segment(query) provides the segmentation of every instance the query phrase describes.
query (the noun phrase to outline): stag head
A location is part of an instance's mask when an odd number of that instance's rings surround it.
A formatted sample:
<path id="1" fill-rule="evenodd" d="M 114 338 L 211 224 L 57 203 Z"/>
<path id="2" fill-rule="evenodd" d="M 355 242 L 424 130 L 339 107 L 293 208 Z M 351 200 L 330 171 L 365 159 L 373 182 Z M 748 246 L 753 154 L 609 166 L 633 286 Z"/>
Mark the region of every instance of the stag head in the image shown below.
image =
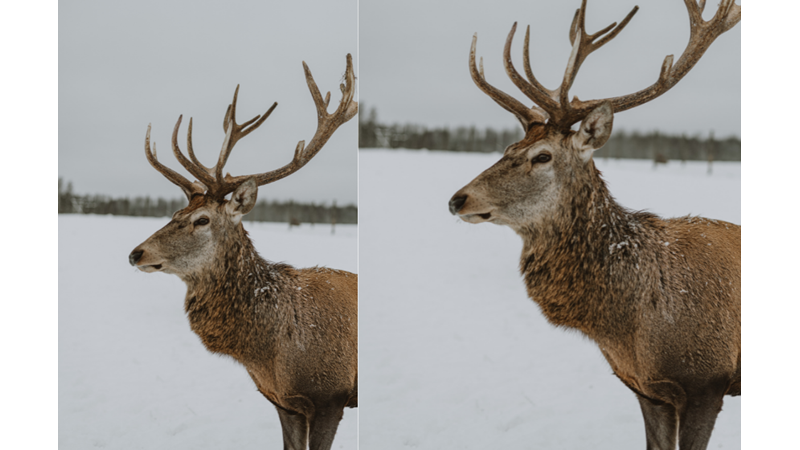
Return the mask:
<path id="1" fill-rule="evenodd" d="M 592 153 L 604 145 L 611 133 L 613 115 L 609 103 L 604 103 L 593 111 L 583 120 L 579 131 L 566 133 L 544 124 L 533 126 L 523 140 L 509 146 L 500 160 L 455 194 L 449 204 L 451 213 L 470 223 L 489 222 L 510 227 L 518 231 L 523 227 L 532 225 L 555 215 L 560 205 L 569 204 L 568 199 L 576 189 L 586 181 L 581 171 L 591 160 Z"/>
<path id="2" fill-rule="evenodd" d="M 177 275 L 183 279 L 205 271 L 218 260 L 217 256 L 222 249 L 226 248 L 227 240 L 237 236 L 240 231 L 242 217 L 252 209 L 256 202 L 258 187 L 253 177 L 244 182 L 233 192 L 230 200 L 219 201 L 208 195 L 196 195 L 192 197 L 188 206 L 176 212 L 169 223 L 133 250 L 129 257 L 130 263 L 142 271 L 150 273 L 159 271 Z"/>
<path id="3" fill-rule="evenodd" d="M 194 153 L 192 145 L 192 122 L 190 118 L 187 136 L 188 160 L 179 148 L 177 139 L 182 117 L 177 120 L 172 137 L 172 149 L 177 161 L 199 181 L 192 182 L 158 162 L 154 143 L 151 151 L 149 124 L 145 141 L 145 153 L 150 164 L 172 182 L 180 187 L 189 200 L 189 206 L 176 212 L 169 223 L 132 251 L 129 257 L 130 264 L 146 272 L 164 271 L 185 278 L 204 270 L 216 260 L 215 256 L 225 247 L 227 240 L 242 233 L 241 220 L 256 204 L 258 187 L 287 177 L 307 164 L 320 150 L 337 128 L 357 114 L 358 104 L 353 100 L 355 79 L 352 64 L 352 57 L 348 53 L 344 84 L 339 85 L 343 95 L 336 110 L 332 113 L 327 112 L 330 99 L 330 91 L 323 99 L 307 65 L 303 62 L 306 80 L 317 110 L 317 131 L 307 145 L 301 140 L 296 147 L 292 161 L 279 169 L 259 174 L 238 176 L 222 175 L 224 167 L 236 142 L 260 126 L 276 107 L 276 102 L 266 112 L 242 124 L 236 123 L 236 109 L 239 87 L 235 91 L 232 103 L 228 106 L 223 122 L 225 136 L 217 163 L 209 168 L 200 163 Z"/>
<path id="4" fill-rule="evenodd" d="M 503 108 L 514 114 L 526 132 L 524 139 L 508 147 L 500 160 L 455 194 L 449 202 L 450 212 L 468 223 L 490 222 L 509 226 L 517 231 L 547 219 L 562 205 L 570 205 L 570 199 L 597 176 L 591 154 L 606 143 L 611 133 L 614 113 L 624 111 L 652 100 L 669 90 L 687 74 L 715 39 L 740 21 L 742 9 L 731 0 L 723 0 L 713 18 L 706 22 L 702 18 L 705 1 L 684 0 L 690 19 L 690 40 L 684 52 L 673 66 L 673 54 L 665 57 L 658 79 L 653 85 L 632 94 L 612 98 L 583 101 L 574 96 L 570 102 L 568 92 L 582 63 L 588 55 L 614 38 L 628 23 L 638 10 L 638 5 L 618 24 L 614 23 L 592 35 L 585 32 L 586 0 L 583 0 L 573 19 L 569 32 L 572 50 L 560 87 L 550 90 L 541 85 L 532 72 L 529 59 L 530 26 L 526 32 L 523 50 L 524 79 L 516 70 L 511 59 L 510 51 L 517 24 L 512 26 L 504 48 L 503 60 L 506 72 L 512 81 L 534 104 L 531 108 L 491 85 L 485 79 L 482 59 L 476 64 L 477 33 L 473 38 L 469 59 L 470 73 L 477 86 Z M 571 129 L 580 121 L 578 130 Z"/>

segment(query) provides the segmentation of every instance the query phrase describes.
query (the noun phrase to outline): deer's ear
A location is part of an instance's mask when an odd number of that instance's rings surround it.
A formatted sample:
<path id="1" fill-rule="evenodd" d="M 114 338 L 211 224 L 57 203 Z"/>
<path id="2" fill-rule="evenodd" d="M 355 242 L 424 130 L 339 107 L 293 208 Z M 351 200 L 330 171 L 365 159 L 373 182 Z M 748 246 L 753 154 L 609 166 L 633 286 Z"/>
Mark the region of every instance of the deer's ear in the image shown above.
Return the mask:
<path id="1" fill-rule="evenodd" d="M 605 102 L 588 114 L 581 123 L 578 131 L 572 135 L 572 141 L 574 146 L 581 154 L 584 160 L 588 162 L 591 157 L 593 152 L 601 148 L 608 140 L 610 136 L 613 124 L 613 112 L 610 102 Z"/>
<path id="2" fill-rule="evenodd" d="M 234 223 L 240 223 L 242 216 L 250 212 L 256 203 L 258 187 L 254 178 L 250 178 L 241 185 L 233 192 L 230 200 L 225 205 L 226 211 Z"/>

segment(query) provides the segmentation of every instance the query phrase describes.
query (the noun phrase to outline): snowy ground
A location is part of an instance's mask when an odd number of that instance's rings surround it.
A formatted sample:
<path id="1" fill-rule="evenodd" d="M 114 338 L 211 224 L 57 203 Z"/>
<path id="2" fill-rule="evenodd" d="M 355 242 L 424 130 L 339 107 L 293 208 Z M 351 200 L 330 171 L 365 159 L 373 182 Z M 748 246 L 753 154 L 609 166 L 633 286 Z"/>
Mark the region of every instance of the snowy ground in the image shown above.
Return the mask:
<path id="1" fill-rule="evenodd" d="M 449 215 L 447 203 L 452 194 L 500 158 L 496 155 L 414 151 L 366 150 L 360 152 L 360 296 L 360 449 L 488 449 L 492 448 L 593 449 L 645 448 L 643 423 L 635 396 L 617 380 L 593 343 L 575 333 L 555 328 L 545 322 L 536 305 L 527 298 L 517 268 L 521 242 L 509 229 L 488 224 L 470 226 Z M 651 161 L 597 161 L 618 201 L 629 208 L 646 209 L 665 216 L 693 214 L 740 223 L 740 163 L 715 163 L 712 176 L 707 175 L 705 162 L 672 163 L 654 169 Z M 740 443 L 741 399 L 727 396 L 708 449 L 739 449 Z"/>
<path id="2" fill-rule="evenodd" d="M 165 218 L 138 218 L 103 216 L 59 215 L 59 395 L 59 450 L 97 448 L 132 449 L 248 449 L 282 448 L 278 415 L 273 406 L 258 393 L 245 370 L 231 359 L 210 355 L 191 331 L 183 311 L 184 284 L 174 275 L 140 273 L 128 265 L 127 258 L 132 249 L 169 221 Z M 246 223 L 246 227 L 263 257 L 303 267 L 321 265 L 357 272 L 357 230 L 355 225 L 338 225 L 333 236 L 329 226 L 303 226 L 289 231 L 286 224 Z M 356 449 L 358 409 L 347 409 L 333 445 L 333 449 Z"/>
<path id="3" fill-rule="evenodd" d="M 521 242 L 509 229 L 486 224 L 475 226 L 458 221 L 447 212 L 447 202 L 452 194 L 500 157 L 496 155 L 411 151 L 366 150 L 360 153 L 360 243 L 358 272 L 360 281 L 360 408 L 347 410 L 334 443 L 334 449 L 378 449 L 597 448 L 644 448 L 644 431 L 636 399 L 613 375 L 594 344 L 572 332 L 556 329 L 546 323 L 534 303 L 526 297 L 516 266 Z M 280 426 L 274 408 L 258 394 L 245 371 L 232 360 L 210 355 L 190 330 L 183 311 L 184 285 L 174 276 L 138 273 L 127 264 L 127 254 L 168 219 L 59 215 L 59 448 L 170 449 L 280 448 Z M 612 192 L 623 205 L 668 216 L 695 214 L 740 223 L 740 163 L 715 163 L 711 177 L 704 162 L 674 163 L 654 169 L 650 161 L 598 161 Z M 263 257 L 300 266 L 325 265 L 356 272 L 356 227 L 339 225 L 334 236 L 326 225 L 288 230 L 285 224 L 245 224 Z M 741 399 L 727 397 L 708 449 L 740 449 Z"/>

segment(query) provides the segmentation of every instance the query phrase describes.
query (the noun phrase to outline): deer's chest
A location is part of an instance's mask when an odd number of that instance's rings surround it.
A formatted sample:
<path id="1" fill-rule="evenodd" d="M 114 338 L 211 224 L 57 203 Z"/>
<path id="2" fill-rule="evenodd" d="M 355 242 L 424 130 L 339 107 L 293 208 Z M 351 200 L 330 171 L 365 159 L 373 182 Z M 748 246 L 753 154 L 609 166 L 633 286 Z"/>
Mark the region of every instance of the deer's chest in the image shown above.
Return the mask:
<path id="1" fill-rule="evenodd" d="M 247 345 L 246 336 L 242 336 L 243 324 L 246 320 L 247 314 L 246 308 L 238 305 L 219 296 L 187 295 L 185 307 L 191 330 L 197 334 L 208 351 L 228 355 L 240 361 L 244 358 Z"/>

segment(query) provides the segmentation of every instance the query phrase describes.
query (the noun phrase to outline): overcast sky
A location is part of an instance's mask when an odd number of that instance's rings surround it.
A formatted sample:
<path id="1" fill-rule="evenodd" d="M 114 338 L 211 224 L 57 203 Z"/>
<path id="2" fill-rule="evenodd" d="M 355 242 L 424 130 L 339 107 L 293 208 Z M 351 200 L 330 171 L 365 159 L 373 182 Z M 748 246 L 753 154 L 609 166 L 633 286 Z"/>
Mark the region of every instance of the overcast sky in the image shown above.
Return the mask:
<path id="1" fill-rule="evenodd" d="M 241 85 L 238 113 L 241 122 L 265 111 L 275 100 L 280 104 L 267 122 L 237 145 L 225 169 L 236 175 L 272 170 L 290 161 L 298 139 L 310 140 L 316 128 L 314 106 L 304 81 L 301 61 L 307 61 L 322 91 L 332 91 L 332 106 L 337 101 L 347 52 L 354 54 L 359 98 L 367 109 L 377 107 L 380 121 L 440 126 L 517 127 L 517 121 L 475 86 L 468 73 L 468 54 L 473 33 L 478 32 L 478 56 L 483 56 L 488 82 L 528 103 L 503 72 L 501 55 L 505 38 L 514 21 L 520 21 L 511 56 L 521 71 L 524 27 L 531 24 L 532 69 L 545 86 L 553 88 L 560 82 L 569 53 L 568 28 L 579 1 L 507 0 L 464 0 L 348 1 L 202 2 L 145 0 L 133 3 L 90 1 L 61 3 L 59 13 L 59 176 L 74 183 L 75 192 L 178 197 L 181 192 L 147 164 L 142 147 L 148 122 L 162 162 L 188 176 L 170 153 L 172 127 L 181 113 L 185 117 L 178 142 L 184 149 L 187 119 L 194 116 L 194 144 L 201 160 L 211 167 L 216 160 L 223 139 L 222 118 L 237 83 Z M 719 37 L 692 71 L 666 95 L 615 117 L 615 130 L 658 131 L 693 135 L 740 136 L 741 92 L 741 24 Z M 622 34 L 587 58 L 570 93 L 583 99 L 602 98 L 632 93 L 653 83 L 666 54 L 681 55 L 689 36 L 688 17 L 682 1 L 646 1 Z M 344 124 L 312 162 L 291 177 L 261 188 L 259 198 L 323 202 L 354 203 L 357 199 L 357 120 Z M 591 0 L 587 9 L 587 32 L 592 33 L 624 17 L 638 2 L 634 0 Z M 716 10 L 716 2 L 708 2 L 706 19 Z"/>
<path id="2" fill-rule="evenodd" d="M 534 73 L 545 86 L 552 89 L 559 85 L 570 53 L 568 30 L 580 0 L 497 0 L 490 2 L 483 0 L 405 0 L 369 0 L 360 3 L 360 59 L 362 114 L 376 106 L 379 121 L 454 126 L 468 125 L 508 128 L 519 126 L 514 116 L 497 105 L 474 85 L 467 68 L 472 34 L 478 33 L 477 55 L 483 58 L 488 82 L 527 104 L 528 100 L 509 80 L 503 69 L 502 53 L 505 40 L 514 22 L 519 22 L 512 50 L 515 67 L 522 73 L 522 45 L 526 26 L 531 25 L 531 60 Z M 641 7 L 626 28 L 613 40 L 589 56 L 581 67 L 570 93 L 584 100 L 617 96 L 635 92 L 655 82 L 665 55 L 674 54 L 677 61 L 689 39 L 689 19 L 683 1 L 589 0 L 585 28 L 592 34 L 614 22 L 620 22 L 637 3 Z M 691 72 L 667 93 L 652 102 L 617 115 L 614 124 L 615 129 L 708 135 L 712 129 L 717 137 L 740 136 L 741 90 L 741 28 L 740 24 L 718 38 Z M 716 10 L 718 1 L 708 1 L 704 18 L 709 19 Z"/>
<path id="3" fill-rule="evenodd" d="M 152 195 L 173 198 L 182 196 L 181 190 L 155 171 L 145 159 L 144 141 L 148 123 L 152 123 L 152 140 L 156 142 L 160 161 L 190 178 L 174 158 L 170 146 L 172 131 L 180 113 L 185 115 L 178 141 L 184 153 L 188 119 L 193 116 L 193 144 L 199 159 L 208 166 L 215 165 L 224 136 L 222 120 L 237 84 L 241 84 L 237 112 L 239 124 L 267 110 L 276 100 L 279 106 L 257 131 L 240 140 L 225 167 L 233 176 L 268 171 L 290 162 L 298 140 L 310 141 L 316 129 L 316 110 L 304 79 L 302 60 L 307 62 L 323 95 L 331 90 L 331 112 L 342 98 L 338 88 L 346 67 L 346 53 L 352 53 L 357 68 L 357 9 L 355 0 L 317 1 L 229 1 L 225 2 L 161 1 L 113 2 L 92 0 L 59 3 L 59 176 L 72 182 L 77 193 L 101 193 L 116 196 Z M 357 118 L 341 126 L 316 157 L 296 174 L 259 189 L 259 199 L 287 199 L 344 204 L 357 202 Z"/>

